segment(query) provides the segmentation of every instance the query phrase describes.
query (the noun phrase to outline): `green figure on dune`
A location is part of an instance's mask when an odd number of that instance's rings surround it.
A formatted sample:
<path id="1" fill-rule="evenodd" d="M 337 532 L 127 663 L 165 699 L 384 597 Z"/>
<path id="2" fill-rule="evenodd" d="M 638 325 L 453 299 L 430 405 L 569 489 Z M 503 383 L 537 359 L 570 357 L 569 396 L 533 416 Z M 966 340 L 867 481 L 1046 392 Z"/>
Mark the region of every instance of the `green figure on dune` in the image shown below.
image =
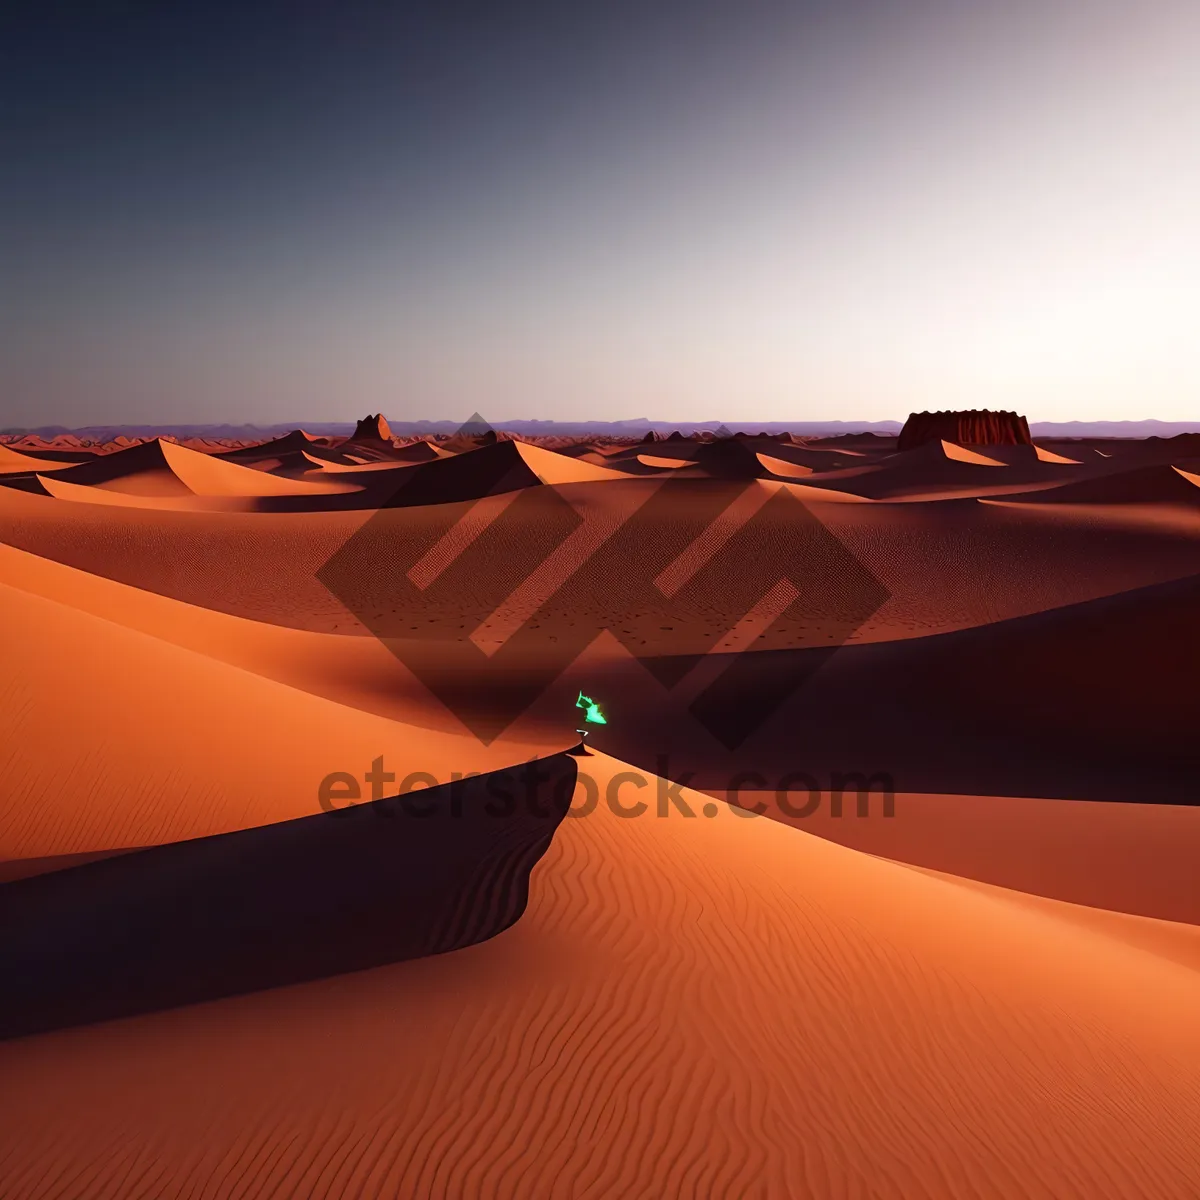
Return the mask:
<path id="1" fill-rule="evenodd" d="M 575 707 L 586 709 L 583 723 L 608 724 L 598 705 L 589 697 L 580 692 Z M 587 734 L 584 730 L 578 731 Z"/>

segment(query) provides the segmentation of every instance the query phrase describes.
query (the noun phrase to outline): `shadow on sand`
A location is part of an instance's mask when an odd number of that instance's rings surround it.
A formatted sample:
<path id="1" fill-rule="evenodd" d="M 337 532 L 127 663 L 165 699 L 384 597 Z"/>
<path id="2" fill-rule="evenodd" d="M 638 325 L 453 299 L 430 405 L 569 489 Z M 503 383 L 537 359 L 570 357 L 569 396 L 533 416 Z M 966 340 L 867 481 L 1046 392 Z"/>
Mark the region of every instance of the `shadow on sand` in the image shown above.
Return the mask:
<path id="1" fill-rule="evenodd" d="M 514 923 L 526 907 L 530 872 L 547 848 L 571 800 L 577 773 L 575 758 L 563 753 L 522 766 L 371 803 L 265 826 L 131 852 L 0 885 L 0 1038 L 10 1038 L 230 996 L 449 951 L 490 938 Z"/>

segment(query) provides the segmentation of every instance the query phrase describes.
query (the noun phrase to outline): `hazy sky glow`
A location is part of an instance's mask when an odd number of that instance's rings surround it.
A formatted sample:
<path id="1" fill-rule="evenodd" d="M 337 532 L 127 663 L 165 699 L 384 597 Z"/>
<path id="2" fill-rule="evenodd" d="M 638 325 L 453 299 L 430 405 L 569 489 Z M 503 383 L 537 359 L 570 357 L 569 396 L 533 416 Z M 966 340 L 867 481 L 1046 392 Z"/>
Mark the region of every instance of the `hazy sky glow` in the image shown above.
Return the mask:
<path id="1" fill-rule="evenodd" d="M 0 211 L 0 424 L 341 420 L 379 409 L 396 418 L 523 417 L 767 420 L 902 419 L 912 408 L 1014 406 L 1034 419 L 1200 419 L 1200 8 L 1194 0 L 879 0 L 779 4 L 742 3 L 242 6 L 184 18 L 91 3 L 73 16 L 0 16 L 0 130 L 5 166 Z"/>

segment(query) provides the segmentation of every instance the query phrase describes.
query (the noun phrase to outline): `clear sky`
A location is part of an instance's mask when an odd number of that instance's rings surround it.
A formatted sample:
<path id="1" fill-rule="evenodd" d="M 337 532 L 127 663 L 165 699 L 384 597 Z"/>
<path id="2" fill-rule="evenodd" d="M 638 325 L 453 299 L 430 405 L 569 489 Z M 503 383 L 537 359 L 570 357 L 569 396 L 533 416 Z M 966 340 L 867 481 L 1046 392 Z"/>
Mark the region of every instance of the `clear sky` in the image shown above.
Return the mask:
<path id="1" fill-rule="evenodd" d="M 1200 417 L 1200 3 L 1190 0 L 841 0 L 782 3 L 510 3 L 190 5 L 190 16 L 146 3 L 39 5 L 0 17 L 0 425 L 345 420 L 377 409 L 396 419 L 631 418 L 756 420 L 903 419 L 912 408 L 1014 407 L 1035 420 Z"/>

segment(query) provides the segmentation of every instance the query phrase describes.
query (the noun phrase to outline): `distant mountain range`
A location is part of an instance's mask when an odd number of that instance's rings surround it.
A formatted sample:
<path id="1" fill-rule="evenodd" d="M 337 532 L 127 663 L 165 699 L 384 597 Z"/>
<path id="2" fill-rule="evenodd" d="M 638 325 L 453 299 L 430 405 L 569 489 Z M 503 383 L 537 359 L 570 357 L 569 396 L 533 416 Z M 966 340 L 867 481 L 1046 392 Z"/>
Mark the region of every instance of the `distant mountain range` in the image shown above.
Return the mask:
<path id="1" fill-rule="evenodd" d="M 731 432 L 791 433 L 814 436 L 869 432 L 887 436 L 898 435 L 902 421 L 718 421 L 688 422 L 639 418 L 630 420 L 565 422 L 548 420 L 518 419 L 493 423 L 496 429 L 529 436 L 585 436 L 640 437 L 651 431 L 664 434 L 677 430 L 686 435 L 725 427 Z M 179 438 L 197 438 L 255 440 L 278 436 L 300 426 L 316 436 L 350 436 L 356 429 L 355 421 L 343 422 L 294 422 L 268 425 L 198 424 L 173 424 L 101 425 L 73 428 L 55 425 L 0 430 L 2 435 L 35 435 L 47 439 L 68 434 L 105 443 L 121 436 L 133 438 L 165 433 Z M 1168 437 L 1187 432 L 1200 432 L 1200 417 L 1191 422 L 1165 422 L 1156 420 L 1036 422 L 1029 424 L 1032 436 L 1047 438 L 1125 438 Z M 405 421 L 388 419 L 392 434 L 400 436 L 429 436 L 453 434 L 463 427 L 463 421 Z M 475 417 L 469 424 L 481 423 Z"/>

